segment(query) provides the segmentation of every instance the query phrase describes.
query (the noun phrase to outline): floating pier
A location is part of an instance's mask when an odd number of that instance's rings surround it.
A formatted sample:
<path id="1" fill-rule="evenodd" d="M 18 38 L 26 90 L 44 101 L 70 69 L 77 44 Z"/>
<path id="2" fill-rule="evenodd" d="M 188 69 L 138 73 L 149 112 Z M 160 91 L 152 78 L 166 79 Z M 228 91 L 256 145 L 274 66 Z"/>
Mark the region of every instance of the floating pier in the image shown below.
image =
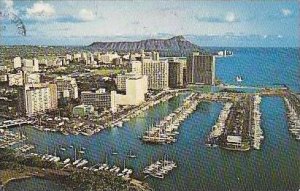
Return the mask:
<path id="1" fill-rule="evenodd" d="M 159 123 L 154 126 L 153 125 L 149 128 L 148 129 L 141 138 L 143 142 L 157 144 L 173 143 L 177 141 L 176 136 L 180 133 L 177 131 L 180 126 L 181 123 L 194 111 L 195 111 L 197 106 L 199 102 L 199 99 L 197 99 L 197 94 L 195 93 L 191 93 L 184 101 L 184 102 L 181 107 L 178 108 L 173 112 L 167 116 L 162 119 Z"/>

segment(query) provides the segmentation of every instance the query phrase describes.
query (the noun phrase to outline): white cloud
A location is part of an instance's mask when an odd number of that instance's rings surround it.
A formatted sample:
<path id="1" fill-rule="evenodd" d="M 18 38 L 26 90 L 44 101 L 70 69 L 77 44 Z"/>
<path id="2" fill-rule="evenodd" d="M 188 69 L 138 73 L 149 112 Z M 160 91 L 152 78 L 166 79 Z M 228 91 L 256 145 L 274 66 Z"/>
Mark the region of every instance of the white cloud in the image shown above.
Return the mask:
<path id="1" fill-rule="evenodd" d="M 7 9 L 12 8 L 13 8 L 13 5 L 15 3 L 11 0 L 4 0 L 4 2 L 6 6 Z"/>
<path id="2" fill-rule="evenodd" d="M 92 21 L 96 18 L 94 13 L 90 10 L 86 9 L 81 9 L 79 12 L 78 19 L 82 21 Z"/>
<path id="3" fill-rule="evenodd" d="M 14 9 L 14 2 L 11 0 L 4 0 L 4 4 L 7 11 L 7 12 L 17 14 L 17 10 Z"/>
<path id="4" fill-rule="evenodd" d="M 228 12 L 225 17 L 225 21 L 228 22 L 232 23 L 233 22 L 237 22 L 238 20 L 237 16 L 232 12 Z"/>
<path id="5" fill-rule="evenodd" d="M 291 15 L 292 13 L 293 12 L 289 9 L 281 9 L 281 13 L 286 17 Z"/>
<path id="6" fill-rule="evenodd" d="M 206 15 L 198 16 L 194 17 L 197 18 L 195 19 L 201 22 L 218 23 L 228 23 L 239 22 L 240 20 L 235 13 L 231 12 L 228 12 L 224 15 Z"/>
<path id="7" fill-rule="evenodd" d="M 53 6 L 47 3 L 42 2 L 44 1 L 40 1 L 35 3 L 34 4 L 31 8 L 28 8 L 27 11 L 28 16 L 39 18 L 37 17 L 51 17 L 55 14 L 55 10 Z"/>

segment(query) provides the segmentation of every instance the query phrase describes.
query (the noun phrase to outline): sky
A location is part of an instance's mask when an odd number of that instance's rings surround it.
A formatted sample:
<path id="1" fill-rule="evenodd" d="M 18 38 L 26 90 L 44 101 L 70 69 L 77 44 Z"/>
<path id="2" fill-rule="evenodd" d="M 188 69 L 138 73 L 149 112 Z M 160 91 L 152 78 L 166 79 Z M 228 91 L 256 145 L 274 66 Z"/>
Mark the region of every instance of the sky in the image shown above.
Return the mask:
<path id="1" fill-rule="evenodd" d="M 300 0 L 284 0 L 262 1 L 254 0 L 208 1 L 176 0 L 155 1 L 147 0 L 101 1 L 85 0 L 65 1 L 52 1 L 0 0 L 0 7 L 1 13 L 0 44 L 11 45 L 88 45 L 96 41 L 134 41 L 152 38 L 169 38 L 173 36 L 182 35 L 188 40 L 201 46 L 249 47 L 299 47 L 299 8 Z M 26 30 L 26 36 L 19 34 L 22 23 Z"/>

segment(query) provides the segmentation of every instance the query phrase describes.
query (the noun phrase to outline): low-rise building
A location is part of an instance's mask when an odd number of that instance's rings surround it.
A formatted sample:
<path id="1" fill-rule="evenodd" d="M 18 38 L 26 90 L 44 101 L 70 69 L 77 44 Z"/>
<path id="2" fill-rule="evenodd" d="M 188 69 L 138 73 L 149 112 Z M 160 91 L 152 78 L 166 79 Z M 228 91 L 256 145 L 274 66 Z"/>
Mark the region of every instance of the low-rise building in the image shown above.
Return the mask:
<path id="1" fill-rule="evenodd" d="M 39 70 L 39 63 L 37 59 L 35 57 L 34 59 L 30 60 L 32 59 L 23 59 L 22 62 L 22 70 L 28 72 L 38 72 Z"/>
<path id="2" fill-rule="evenodd" d="M 7 74 L 0 74 L 0 82 L 7 82 L 8 81 L 8 77 Z"/>
<path id="3" fill-rule="evenodd" d="M 92 91 L 85 91 L 81 92 L 81 102 L 85 105 L 91 105 L 98 109 L 107 109 L 111 108 L 111 94 L 106 92 L 105 89 L 98 89 L 98 90 L 94 92 Z"/>
<path id="4" fill-rule="evenodd" d="M 10 86 L 22 86 L 23 84 L 23 72 L 19 71 L 18 73 L 14 74 L 8 74 L 9 87 Z"/>
<path id="5" fill-rule="evenodd" d="M 77 105 L 79 106 L 75 106 L 73 109 L 73 115 L 76 116 L 84 117 L 89 115 L 93 113 L 94 111 L 94 107 L 91 105 Z"/>
<path id="6" fill-rule="evenodd" d="M 25 73 L 25 84 L 34 83 L 40 83 L 40 74 L 38 73 Z"/>

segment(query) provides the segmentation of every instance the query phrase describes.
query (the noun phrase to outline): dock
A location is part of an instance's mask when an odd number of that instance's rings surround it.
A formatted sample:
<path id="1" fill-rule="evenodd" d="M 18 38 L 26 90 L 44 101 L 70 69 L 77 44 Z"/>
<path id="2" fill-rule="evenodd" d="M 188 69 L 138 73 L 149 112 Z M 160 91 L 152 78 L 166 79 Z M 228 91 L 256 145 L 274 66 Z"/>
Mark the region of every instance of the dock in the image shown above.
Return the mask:
<path id="1" fill-rule="evenodd" d="M 222 110 L 215 124 L 212 128 L 210 133 L 207 138 L 206 145 L 214 147 L 219 146 L 222 148 L 230 150 L 247 151 L 251 148 L 260 149 L 260 145 L 262 137 L 262 131 L 260 127 L 260 115 L 259 106 L 261 99 L 259 94 L 246 94 L 242 93 L 236 94 L 231 93 L 231 94 L 226 95 L 226 101 Z"/>
<path id="2" fill-rule="evenodd" d="M 284 97 L 284 100 L 287 111 L 287 115 L 289 126 L 289 130 L 293 137 L 295 137 L 296 140 L 300 141 L 300 97 L 293 93 L 291 93 Z"/>
<path id="3" fill-rule="evenodd" d="M 176 138 L 179 133 L 178 131 L 177 131 L 180 126 L 180 125 L 189 115 L 195 111 L 198 104 L 200 100 L 198 99 L 197 98 L 198 94 L 196 93 L 192 93 L 187 97 L 186 97 L 182 105 L 173 112 L 167 116 L 162 119 L 159 123 L 154 126 L 148 127 L 147 131 L 144 134 L 141 138 L 145 143 L 160 144 L 168 144 L 176 142 Z"/>
<path id="4" fill-rule="evenodd" d="M 177 167 L 177 165 L 174 161 L 170 160 L 167 160 L 164 156 L 163 160 L 159 160 L 153 163 L 146 167 L 145 168 L 143 171 L 144 174 L 149 175 L 152 177 L 160 179 L 164 179 L 166 175 L 170 173 L 173 169 Z"/>
<path id="5" fill-rule="evenodd" d="M 33 124 L 33 121 L 22 119 L 17 119 L 13 120 L 7 120 L 0 123 L 0 129 L 2 129 L 14 127 L 25 125 Z"/>

